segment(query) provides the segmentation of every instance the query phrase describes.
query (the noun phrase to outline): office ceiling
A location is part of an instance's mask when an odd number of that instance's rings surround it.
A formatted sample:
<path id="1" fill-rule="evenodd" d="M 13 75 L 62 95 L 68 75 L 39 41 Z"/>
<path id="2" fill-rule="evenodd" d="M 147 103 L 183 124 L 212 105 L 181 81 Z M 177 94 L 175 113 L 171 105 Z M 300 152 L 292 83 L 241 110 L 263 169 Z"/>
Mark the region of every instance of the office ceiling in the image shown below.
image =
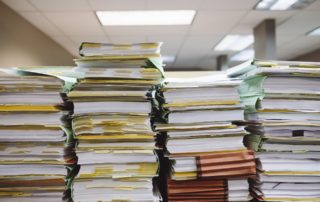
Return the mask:
<path id="1" fill-rule="evenodd" d="M 264 19 L 275 18 L 277 26 L 277 38 L 278 58 L 284 60 L 290 59 L 314 50 L 320 48 L 320 36 L 306 36 L 305 34 L 320 25 L 320 0 L 317 0 L 312 4 L 302 10 L 278 11 L 256 11 L 252 9 L 258 1 L 254 0 L 2 0 L 6 4 L 27 20 L 64 47 L 77 58 L 79 44 L 83 41 L 118 43 L 163 41 L 162 54 L 168 56 L 175 56 L 175 61 L 167 64 L 167 69 L 199 69 L 215 70 L 217 55 L 225 53 L 231 56 L 236 52 L 214 52 L 213 47 L 227 34 L 251 34 L 254 27 Z M 174 10 L 177 9 L 195 9 L 197 13 L 191 26 L 146 26 L 102 27 L 94 12 L 98 10 Z"/>

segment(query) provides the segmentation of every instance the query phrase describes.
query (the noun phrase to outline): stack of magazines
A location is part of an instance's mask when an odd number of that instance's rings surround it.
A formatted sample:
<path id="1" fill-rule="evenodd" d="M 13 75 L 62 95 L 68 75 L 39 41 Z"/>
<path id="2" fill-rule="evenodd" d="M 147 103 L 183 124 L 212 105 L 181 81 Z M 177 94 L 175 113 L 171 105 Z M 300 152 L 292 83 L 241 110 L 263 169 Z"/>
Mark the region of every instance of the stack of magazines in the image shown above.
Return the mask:
<path id="1" fill-rule="evenodd" d="M 72 180 L 73 166 L 76 162 L 76 158 L 74 150 L 74 143 L 68 121 L 68 116 L 70 112 L 63 91 L 63 83 L 60 79 L 49 76 L 37 74 L 25 73 L 15 70 L 9 68 L 0 70 L 0 149 L 0 201 L 21 201 L 38 202 L 43 201 L 54 202 L 70 199 L 70 185 Z"/>
<path id="2" fill-rule="evenodd" d="M 278 61 L 259 61 L 255 60 L 243 64 L 230 70 L 228 76 L 239 76 L 245 79 L 239 90 L 240 90 L 241 98 L 245 104 L 247 110 L 248 128 L 251 128 L 252 137 L 247 139 L 247 143 L 258 150 L 258 175 L 252 182 L 252 192 L 256 199 L 260 201 L 320 201 L 320 195 L 320 90 L 319 86 L 320 82 L 320 63 L 304 62 Z M 260 127 L 250 127 L 254 125 L 260 125 Z"/>
<path id="3" fill-rule="evenodd" d="M 158 175 L 159 162 L 155 152 L 155 133 L 152 128 L 154 94 L 163 77 L 162 63 L 160 55 L 160 43 L 135 44 L 109 44 L 83 43 L 80 48 L 81 58 L 76 60 L 77 66 L 75 70 L 83 75 L 68 96 L 74 102 L 74 111 L 72 123 L 74 135 L 78 142 L 77 150 L 78 163 L 81 167 L 79 173 L 74 182 L 72 195 L 74 201 L 80 202 L 101 201 L 135 201 L 139 202 L 160 201 L 161 197 L 152 179 Z"/>
<path id="4" fill-rule="evenodd" d="M 168 79 L 165 86 L 162 89 L 162 95 L 164 99 L 163 110 L 163 114 L 167 119 L 167 124 L 157 124 L 156 129 L 161 132 L 166 132 L 168 137 L 166 147 L 167 155 L 171 162 L 171 175 L 168 175 L 167 186 L 168 201 L 247 201 L 251 199 L 249 192 L 248 178 L 256 173 L 255 159 L 252 151 L 246 149 L 243 143 L 243 138 L 247 134 L 243 127 L 235 125 L 233 121 L 243 121 L 243 111 L 237 91 L 237 88 L 241 81 L 237 79 L 229 79 L 224 74 L 220 74 L 184 79 Z"/>

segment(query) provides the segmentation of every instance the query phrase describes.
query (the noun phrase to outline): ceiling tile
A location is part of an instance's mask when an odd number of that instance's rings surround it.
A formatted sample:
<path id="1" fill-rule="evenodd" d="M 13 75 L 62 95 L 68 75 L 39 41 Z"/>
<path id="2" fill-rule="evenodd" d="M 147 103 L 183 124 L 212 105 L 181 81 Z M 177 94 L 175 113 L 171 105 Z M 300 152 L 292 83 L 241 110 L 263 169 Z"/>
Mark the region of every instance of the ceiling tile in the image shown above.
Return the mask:
<path id="1" fill-rule="evenodd" d="M 221 34 L 225 34 L 229 32 L 238 22 L 245 14 L 247 12 L 243 11 L 199 11 L 196 15 L 195 19 L 190 30 L 188 34 L 191 35 L 204 35 Z"/>
<path id="2" fill-rule="evenodd" d="M 64 34 L 53 24 L 45 17 L 39 12 L 20 12 L 19 14 L 36 27 L 46 34 L 50 36 L 63 36 Z"/>
<path id="3" fill-rule="evenodd" d="M 190 54 L 194 54 L 198 55 L 199 54 L 203 54 L 208 53 L 212 51 L 214 46 L 218 43 L 222 36 L 223 35 L 213 35 L 211 36 L 203 36 L 205 37 L 197 36 L 192 36 L 186 37 L 186 39 L 180 51 L 185 53 L 189 52 Z"/>
<path id="4" fill-rule="evenodd" d="M 320 10 L 320 1 L 319 0 L 315 0 L 312 4 L 305 8 L 304 10 Z"/>
<path id="5" fill-rule="evenodd" d="M 144 0 L 89 0 L 88 2 L 93 10 L 141 10 L 145 9 L 145 5 L 146 5 Z"/>
<path id="6" fill-rule="evenodd" d="M 294 58 L 300 55 L 302 55 L 317 49 L 320 47 L 320 37 L 312 37 L 302 36 L 294 40 L 294 43 L 287 43 L 279 47 L 277 51 L 278 51 L 279 60 L 280 59 L 284 59 L 286 60 Z"/>
<path id="7" fill-rule="evenodd" d="M 200 68 L 209 69 L 215 66 L 217 54 L 225 54 L 230 55 L 235 52 L 215 52 L 212 48 L 227 34 L 252 34 L 254 27 L 265 19 L 272 18 L 276 19 L 277 25 L 277 43 L 279 59 L 290 59 L 320 47 L 320 37 L 306 37 L 305 33 L 320 25 L 320 0 L 318 0 L 303 10 L 283 11 L 263 11 L 251 10 L 258 0 L 187 0 L 73 0 L 3 0 L 3 2 L 18 12 L 27 20 L 64 47 L 77 57 L 79 44 L 84 41 L 120 43 L 164 41 L 161 52 L 163 55 L 176 56 L 175 63 L 168 63 L 167 68 Z M 188 26 L 114 26 L 102 27 L 93 11 L 98 10 L 144 10 L 146 9 L 155 10 L 196 9 L 197 13 L 192 25 Z"/>
<path id="8" fill-rule="evenodd" d="M 319 26 L 320 26 L 320 12 L 316 11 L 301 11 L 301 12 L 291 18 L 280 25 L 278 27 L 277 32 L 283 34 L 289 34 L 304 35 L 308 32 Z"/>
<path id="9" fill-rule="evenodd" d="M 212 36 L 210 37 L 186 37 L 186 38 L 177 56 L 176 61 L 174 64 L 175 67 L 194 67 L 204 59 L 210 52 L 215 43 L 219 41 L 220 36 Z"/>
<path id="10" fill-rule="evenodd" d="M 130 36 L 149 35 L 160 35 L 179 36 L 183 37 L 187 32 L 189 26 L 106 26 L 102 29 L 104 29 L 106 33 L 110 36 L 116 35 L 117 36 Z"/>
<path id="11" fill-rule="evenodd" d="M 78 57 L 78 49 L 77 45 L 74 44 L 71 40 L 66 37 L 62 36 L 58 36 L 56 37 L 51 37 L 51 38 L 63 47 L 69 52 L 76 57 Z"/>
<path id="12" fill-rule="evenodd" d="M 160 36 L 157 35 L 153 36 L 148 36 L 148 42 L 163 42 L 163 44 L 161 48 L 161 54 L 164 55 L 171 56 L 175 56 L 179 50 L 183 42 L 184 38 L 185 37 L 169 36 Z"/>
<path id="13" fill-rule="evenodd" d="M 88 42 L 105 43 L 111 43 L 109 39 L 105 36 L 68 36 L 78 48 L 82 42 Z"/>
<path id="14" fill-rule="evenodd" d="M 294 15 L 297 14 L 297 11 L 261 11 L 251 10 L 244 18 L 243 17 L 239 23 L 239 26 L 241 26 L 245 28 L 246 29 L 252 29 L 256 26 L 261 22 L 266 19 L 274 19 L 276 20 L 276 24 L 280 24 Z"/>
<path id="15" fill-rule="evenodd" d="M 33 5 L 41 11 L 87 11 L 91 10 L 86 0 L 29 0 Z"/>
<path id="16" fill-rule="evenodd" d="M 248 25 L 245 25 L 239 24 L 235 26 L 230 32 L 230 34 L 244 34 L 248 35 L 253 34 L 253 27 Z"/>
<path id="17" fill-rule="evenodd" d="M 188 0 L 186 3 L 186 0 L 146 0 L 146 8 L 152 10 L 165 10 L 165 9 L 169 10 L 173 10 L 178 9 L 176 10 L 190 9 L 197 10 L 200 5 L 200 2 L 201 4 L 202 0 Z"/>
<path id="18" fill-rule="evenodd" d="M 309 19 L 320 20 L 320 12 L 316 11 L 306 10 L 302 10 L 302 11 L 298 13 L 298 14 L 294 16 L 294 19 L 302 19 L 307 20 Z"/>
<path id="19" fill-rule="evenodd" d="M 111 36 L 110 39 L 112 43 L 146 43 L 147 41 L 147 37 L 145 36 Z"/>
<path id="20" fill-rule="evenodd" d="M 90 12 L 47 12 L 46 11 L 45 16 L 67 35 L 94 36 L 103 36 L 105 35 L 102 28 L 97 19 L 94 13 Z"/>
<path id="21" fill-rule="evenodd" d="M 3 2 L 11 8 L 16 11 L 34 11 L 37 9 L 33 7 L 28 1 L 24 0 L 2 0 Z"/>
<path id="22" fill-rule="evenodd" d="M 208 10 L 206 9 L 215 10 L 249 10 L 253 8 L 256 4 L 259 1 L 257 0 L 222 0 L 203 0 L 203 2 L 200 7 L 200 9 L 203 9 Z"/>
<path id="23" fill-rule="evenodd" d="M 277 47 L 279 47 L 286 44 L 286 43 L 290 43 L 297 38 L 297 35 L 291 35 L 281 34 L 277 33 L 276 38 Z"/>

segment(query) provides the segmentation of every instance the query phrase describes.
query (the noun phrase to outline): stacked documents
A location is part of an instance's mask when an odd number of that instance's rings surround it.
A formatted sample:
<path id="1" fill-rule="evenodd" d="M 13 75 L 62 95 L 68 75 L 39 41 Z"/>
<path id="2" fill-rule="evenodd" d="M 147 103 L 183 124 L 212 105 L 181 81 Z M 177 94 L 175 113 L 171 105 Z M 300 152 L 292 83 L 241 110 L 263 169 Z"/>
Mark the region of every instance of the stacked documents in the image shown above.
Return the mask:
<path id="1" fill-rule="evenodd" d="M 125 57 L 131 56 L 135 57 L 138 55 L 142 56 L 142 55 L 146 56 L 148 55 L 153 57 L 154 56 L 161 53 L 160 52 L 161 43 L 145 43 L 123 44 L 111 44 L 95 43 L 91 43 L 85 42 L 81 44 L 79 52 L 81 56 L 117 56 L 117 57 L 122 56 L 127 56 Z"/>
<path id="2" fill-rule="evenodd" d="M 183 79 L 169 79 L 162 90 L 165 101 L 163 105 L 167 119 L 167 124 L 157 124 L 156 129 L 162 132 L 166 132 L 168 137 L 166 148 L 168 153 L 168 156 L 172 163 L 172 170 L 171 175 L 168 180 L 168 201 L 246 201 L 251 199 L 249 193 L 248 177 L 254 175 L 256 170 L 253 152 L 246 149 L 243 144 L 243 139 L 246 133 L 243 127 L 233 124 L 233 121 L 239 121 L 243 120 L 243 111 L 237 91 L 237 87 L 241 82 L 236 79 L 229 79 L 224 75 L 211 75 L 213 76 L 198 77 Z"/>
<path id="3" fill-rule="evenodd" d="M 1 69 L 0 74 L 0 166 L 0 201 L 17 201 L 40 202 L 46 201 L 51 202 L 66 200 L 70 197 L 70 192 L 69 188 L 71 177 L 71 167 L 76 161 L 74 149 L 74 144 L 67 120 L 68 113 L 67 106 L 64 100 L 65 96 L 62 92 L 63 83 L 58 78 L 42 75 L 28 75 L 20 76 L 16 74 L 10 69 Z"/>
<path id="4" fill-rule="evenodd" d="M 248 144 L 253 144 L 260 152 L 256 155 L 259 159 L 259 164 L 258 168 L 259 174 L 256 179 L 252 182 L 252 191 L 257 199 L 261 201 L 320 201 L 320 195 L 320 90 L 319 86 L 320 82 L 320 63 L 296 62 L 274 61 L 250 61 L 250 62 L 239 66 L 229 72 L 231 76 L 236 75 L 241 75 L 245 80 L 240 89 L 241 96 L 249 111 L 248 116 L 249 122 L 261 125 L 260 135 L 261 143 L 257 145 L 258 141 L 259 133 L 248 139 Z"/>
<path id="5" fill-rule="evenodd" d="M 82 77 L 68 95 L 74 104 L 74 113 L 72 123 L 75 138 L 79 141 L 77 148 L 78 163 L 81 167 L 73 186 L 73 200 L 78 202 L 103 201 L 134 201 L 139 202 L 160 201 L 161 198 L 153 184 L 153 177 L 158 176 L 158 161 L 155 152 L 155 133 L 152 129 L 151 119 L 152 118 L 154 91 L 161 82 L 162 78 L 162 62 L 159 54 L 153 50 L 160 50 L 160 43 L 125 45 L 99 44 L 84 43 L 80 49 L 80 54 L 85 56 L 76 60 L 77 66 L 76 71 L 82 72 Z"/>

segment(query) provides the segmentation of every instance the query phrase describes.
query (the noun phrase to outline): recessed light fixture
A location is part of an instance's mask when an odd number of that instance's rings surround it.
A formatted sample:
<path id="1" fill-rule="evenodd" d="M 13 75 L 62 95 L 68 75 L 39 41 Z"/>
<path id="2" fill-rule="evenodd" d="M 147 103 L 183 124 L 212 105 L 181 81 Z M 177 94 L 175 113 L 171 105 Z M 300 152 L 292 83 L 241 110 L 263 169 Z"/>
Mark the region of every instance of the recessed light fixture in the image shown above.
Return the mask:
<path id="1" fill-rule="evenodd" d="M 315 1 L 316 0 L 261 0 L 256 4 L 255 9 L 258 10 L 286 10 L 297 9 L 301 9 L 309 5 Z"/>
<path id="2" fill-rule="evenodd" d="M 239 51 L 244 49 L 251 45 L 253 43 L 254 39 L 253 35 L 228 35 L 224 37 L 214 48 L 215 51 Z"/>
<path id="3" fill-rule="evenodd" d="M 161 57 L 163 61 L 163 62 L 167 63 L 171 63 L 175 61 L 175 56 L 165 55 L 163 56 L 161 56 Z"/>
<path id="4" fill-rule="evenodd" d="M 136 26 L 157 25 L 190 25 L 192 22 L 196 13 L 196 10 L 141 10 L 139 11 L 96 11 L 96 14 L 100 21 L 103 26 Z"/>
<path id="5" fill-rule="evenodd" d="M 237 53 L 230 58 L 231 61 L 245 61 L 251 59 L 255 58 L 254 57 L 254 50 L 252 49 L 246 49 L 242 51 Z"/>
<path id="6" fill-rule="evenodd" d="M 307 33 L 307 36 L 320 36 L 320 27 L 318 27 L 314 29 Z"/>

